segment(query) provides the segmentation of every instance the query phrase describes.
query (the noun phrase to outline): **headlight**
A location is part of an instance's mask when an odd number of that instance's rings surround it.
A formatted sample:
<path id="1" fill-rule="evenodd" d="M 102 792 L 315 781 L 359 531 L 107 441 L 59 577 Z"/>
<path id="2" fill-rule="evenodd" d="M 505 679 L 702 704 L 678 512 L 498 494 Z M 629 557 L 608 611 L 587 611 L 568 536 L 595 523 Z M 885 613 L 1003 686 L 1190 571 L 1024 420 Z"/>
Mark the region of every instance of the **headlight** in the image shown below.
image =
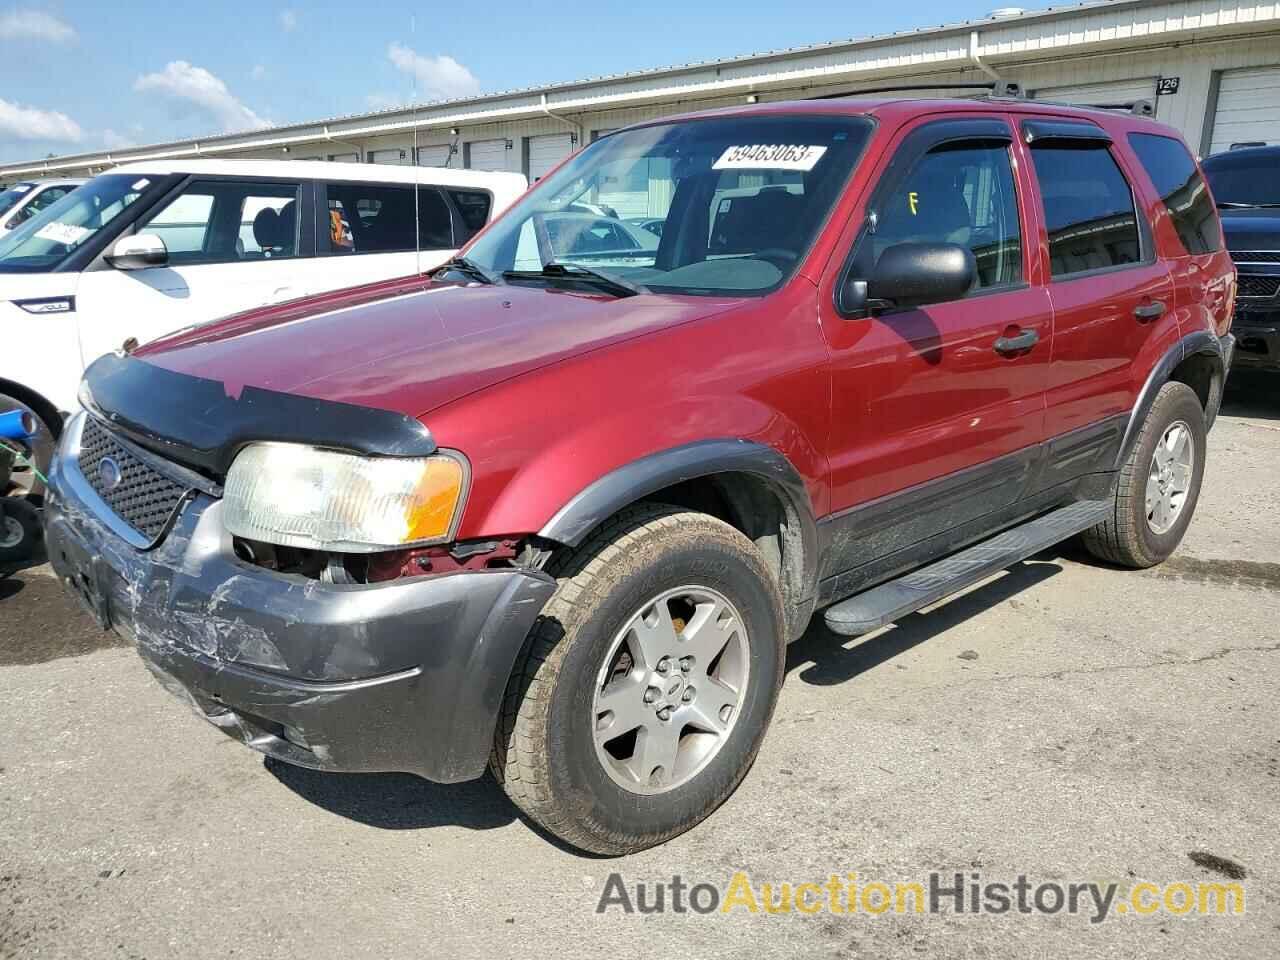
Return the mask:
<path id="1" fill-rule="evenodd" d="M 468 480 L 467 463 L 455 454 L 439 454 L 420 459 L 371 458 L 293 444 L 272 442 L 249 445 L 237 455 L 227 475 L 224 492 L 223 522 L 234 536 L 285 546 L 359 553 L 449 541 L 455 532 Z"/>

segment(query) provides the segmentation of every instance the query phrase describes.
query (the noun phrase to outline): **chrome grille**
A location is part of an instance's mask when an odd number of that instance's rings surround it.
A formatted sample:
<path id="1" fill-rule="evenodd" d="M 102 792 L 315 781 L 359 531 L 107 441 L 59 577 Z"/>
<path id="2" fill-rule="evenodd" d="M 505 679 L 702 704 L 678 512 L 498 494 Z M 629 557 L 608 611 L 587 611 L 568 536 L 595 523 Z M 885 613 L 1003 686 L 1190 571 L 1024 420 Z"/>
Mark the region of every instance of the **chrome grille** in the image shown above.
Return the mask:
<path id="1" fill-rule="evenodd" d="M 96 493 L 120 519 L 150 541 L 155 542 L 165 531 L 170 519 L 190 488 L 156 470 L 121 443 L 98 421 L 90 417 L 84 424 L 78 461 L 81 474 Z M 111 466 L 104 469 L 103 462 L 109 459 L 114 466 L 116 476 L 110 478 Z"/>
<path id="2" fill-rule="evenodd" d="M 1266 263 L 1280 263 L 1280 252 L 1272 251 L 1232 251 L 1231 256 L 1233 261 L 1237 264 Z"/>
<path id="3" fill-rule="evenodd" d="M 1264 275 L 1239 273 L 1237 277 L 1238 287 L 1238 296 L 1248 298 L 1274 298 L 1280 289 L 1280 275 Z"/>

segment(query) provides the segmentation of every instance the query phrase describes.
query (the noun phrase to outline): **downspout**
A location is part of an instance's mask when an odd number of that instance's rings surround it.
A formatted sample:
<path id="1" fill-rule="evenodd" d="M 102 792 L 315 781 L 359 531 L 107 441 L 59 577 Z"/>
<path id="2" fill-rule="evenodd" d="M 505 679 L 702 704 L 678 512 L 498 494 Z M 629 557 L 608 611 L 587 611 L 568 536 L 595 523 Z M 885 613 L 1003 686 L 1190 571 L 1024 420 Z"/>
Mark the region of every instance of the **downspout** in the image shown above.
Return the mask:
<path id="1" fill-rule="evenodd" d="M 585 145 L 584 138 L 584 132 L 581 124 L 574 122 L 563 116 L 555 113 L 548 107 L 548 99 L 546 93 L 540 94 L 540 105 L 544 114 L 551 118 L 559 121 L 573 128 L 576 145 L 579 149 Z"/>
<path id="2" fill-rule="evenodd" d="M 363 147 L 355 143 L 334 138 L 330 132 L 329 127 L 326 123 L 323 127 L 323 136 L 327 142 L 334 143 L 351 147 L 355 149 L 357 154 L 358 162 L 364 163 L 364 152 Z"/>
<path id="3" fill-rule="evenodd" d="M 999 82 L 1004 80 L 997 71 L 981 59 L 979 52 L 979 33 L 976 29 L 969 34 L 969 59 L 978 69 L 994 81 Z"/>

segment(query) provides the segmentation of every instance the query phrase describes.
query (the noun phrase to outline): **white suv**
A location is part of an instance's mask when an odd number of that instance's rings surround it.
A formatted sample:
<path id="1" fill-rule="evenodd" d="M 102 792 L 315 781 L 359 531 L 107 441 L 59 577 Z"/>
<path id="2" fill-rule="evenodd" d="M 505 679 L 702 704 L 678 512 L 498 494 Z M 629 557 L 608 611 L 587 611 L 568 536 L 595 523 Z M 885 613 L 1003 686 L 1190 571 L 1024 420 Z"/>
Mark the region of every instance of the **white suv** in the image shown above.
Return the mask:
<path id="1" fill-rule="evenodd" d="M 308 161 L 196 160 L 144 162 L 118 167 L 87 182 L 0 239 L 0 323 L 8 339 L 0 355 L 0 411 L 24 407 L 38 418 L 40 430 L 29 451 L 38 465 L 46 462 L 61 424 L 60 411 L 74 410 L 79 379 L 86 365 L 104 353 L 254 307 L 434 269 L 523 193 L 528 184 L 521 174 Z M 41 492 L 37 474 L 18 472 L 13 479 L 30 494 Z"/>
<path id="2" fill-rule="evenodd" d="M 0 193 L 0 231 L 14 229 L 86 182 L 85 178 L 61 178 L 48 180 L 16 182 Z"/>

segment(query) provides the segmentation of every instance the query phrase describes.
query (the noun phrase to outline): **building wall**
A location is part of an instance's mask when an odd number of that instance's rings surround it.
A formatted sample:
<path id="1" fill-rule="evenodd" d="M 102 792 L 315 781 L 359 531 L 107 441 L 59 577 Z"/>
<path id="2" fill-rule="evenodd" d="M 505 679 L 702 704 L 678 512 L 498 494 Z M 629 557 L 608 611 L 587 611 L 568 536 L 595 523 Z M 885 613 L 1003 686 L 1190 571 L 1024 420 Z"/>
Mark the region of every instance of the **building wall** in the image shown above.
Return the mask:
<path id="1" fill-rule="evenodd" d="M 1063 58 L 1037 52 L 998 65 L 1000 74 L 1030 90 L 1081 84 L 1102 84 L 1147 78 L 1180 77 L 1179 93 L 1157 98 L 1157 118 L 1181 130 L 1193 150 L 1207 149 L 1205 114 L 1212 108 L 1211 97 L 1215 72 L 1246 67 L 1280 64 L 1280 40 L 1274 34 L 1203 43 L 1194 42 L 1156 50 L 1117 50 L 1094 56 Z M 458 142 L 504 138 L 512 141 L 507 170 L 527 171 L 527 138 L 544 134 L 570 132 L 578 137 L 577 146 L 590 142 L 593 133 L 689 111 L 744 104 L 743 95 L 705 95 L 698 92 L 656 104 L 573 114 L 570 123 L 548 117 L 460 127 Z M 914 83 L 980 82 L 988 78 L 975 68 L 954 68 L 932 73 L 913 72 L 900 79 Z M 763 102 L 853 89 L 848 82 L 820 85 L 807 83 L 796 87 L 781 87 L 758 95 Z M 374 151 L 403 148 L 410 156 L 414 141 L 411 133 L 357 140 L 366 158 Z M 427 132 L 419 135 L 418 145 L 447 145 L 454 138 L 446 133 Z M 231 155 L 258 158 L 279 157 L 279 151 L 250 150 Z M 462 166 L 464 153 L 460 147 L 450 165 Z M 878 78 L 876 85 L 893 83 L 897 77 Z"/>

